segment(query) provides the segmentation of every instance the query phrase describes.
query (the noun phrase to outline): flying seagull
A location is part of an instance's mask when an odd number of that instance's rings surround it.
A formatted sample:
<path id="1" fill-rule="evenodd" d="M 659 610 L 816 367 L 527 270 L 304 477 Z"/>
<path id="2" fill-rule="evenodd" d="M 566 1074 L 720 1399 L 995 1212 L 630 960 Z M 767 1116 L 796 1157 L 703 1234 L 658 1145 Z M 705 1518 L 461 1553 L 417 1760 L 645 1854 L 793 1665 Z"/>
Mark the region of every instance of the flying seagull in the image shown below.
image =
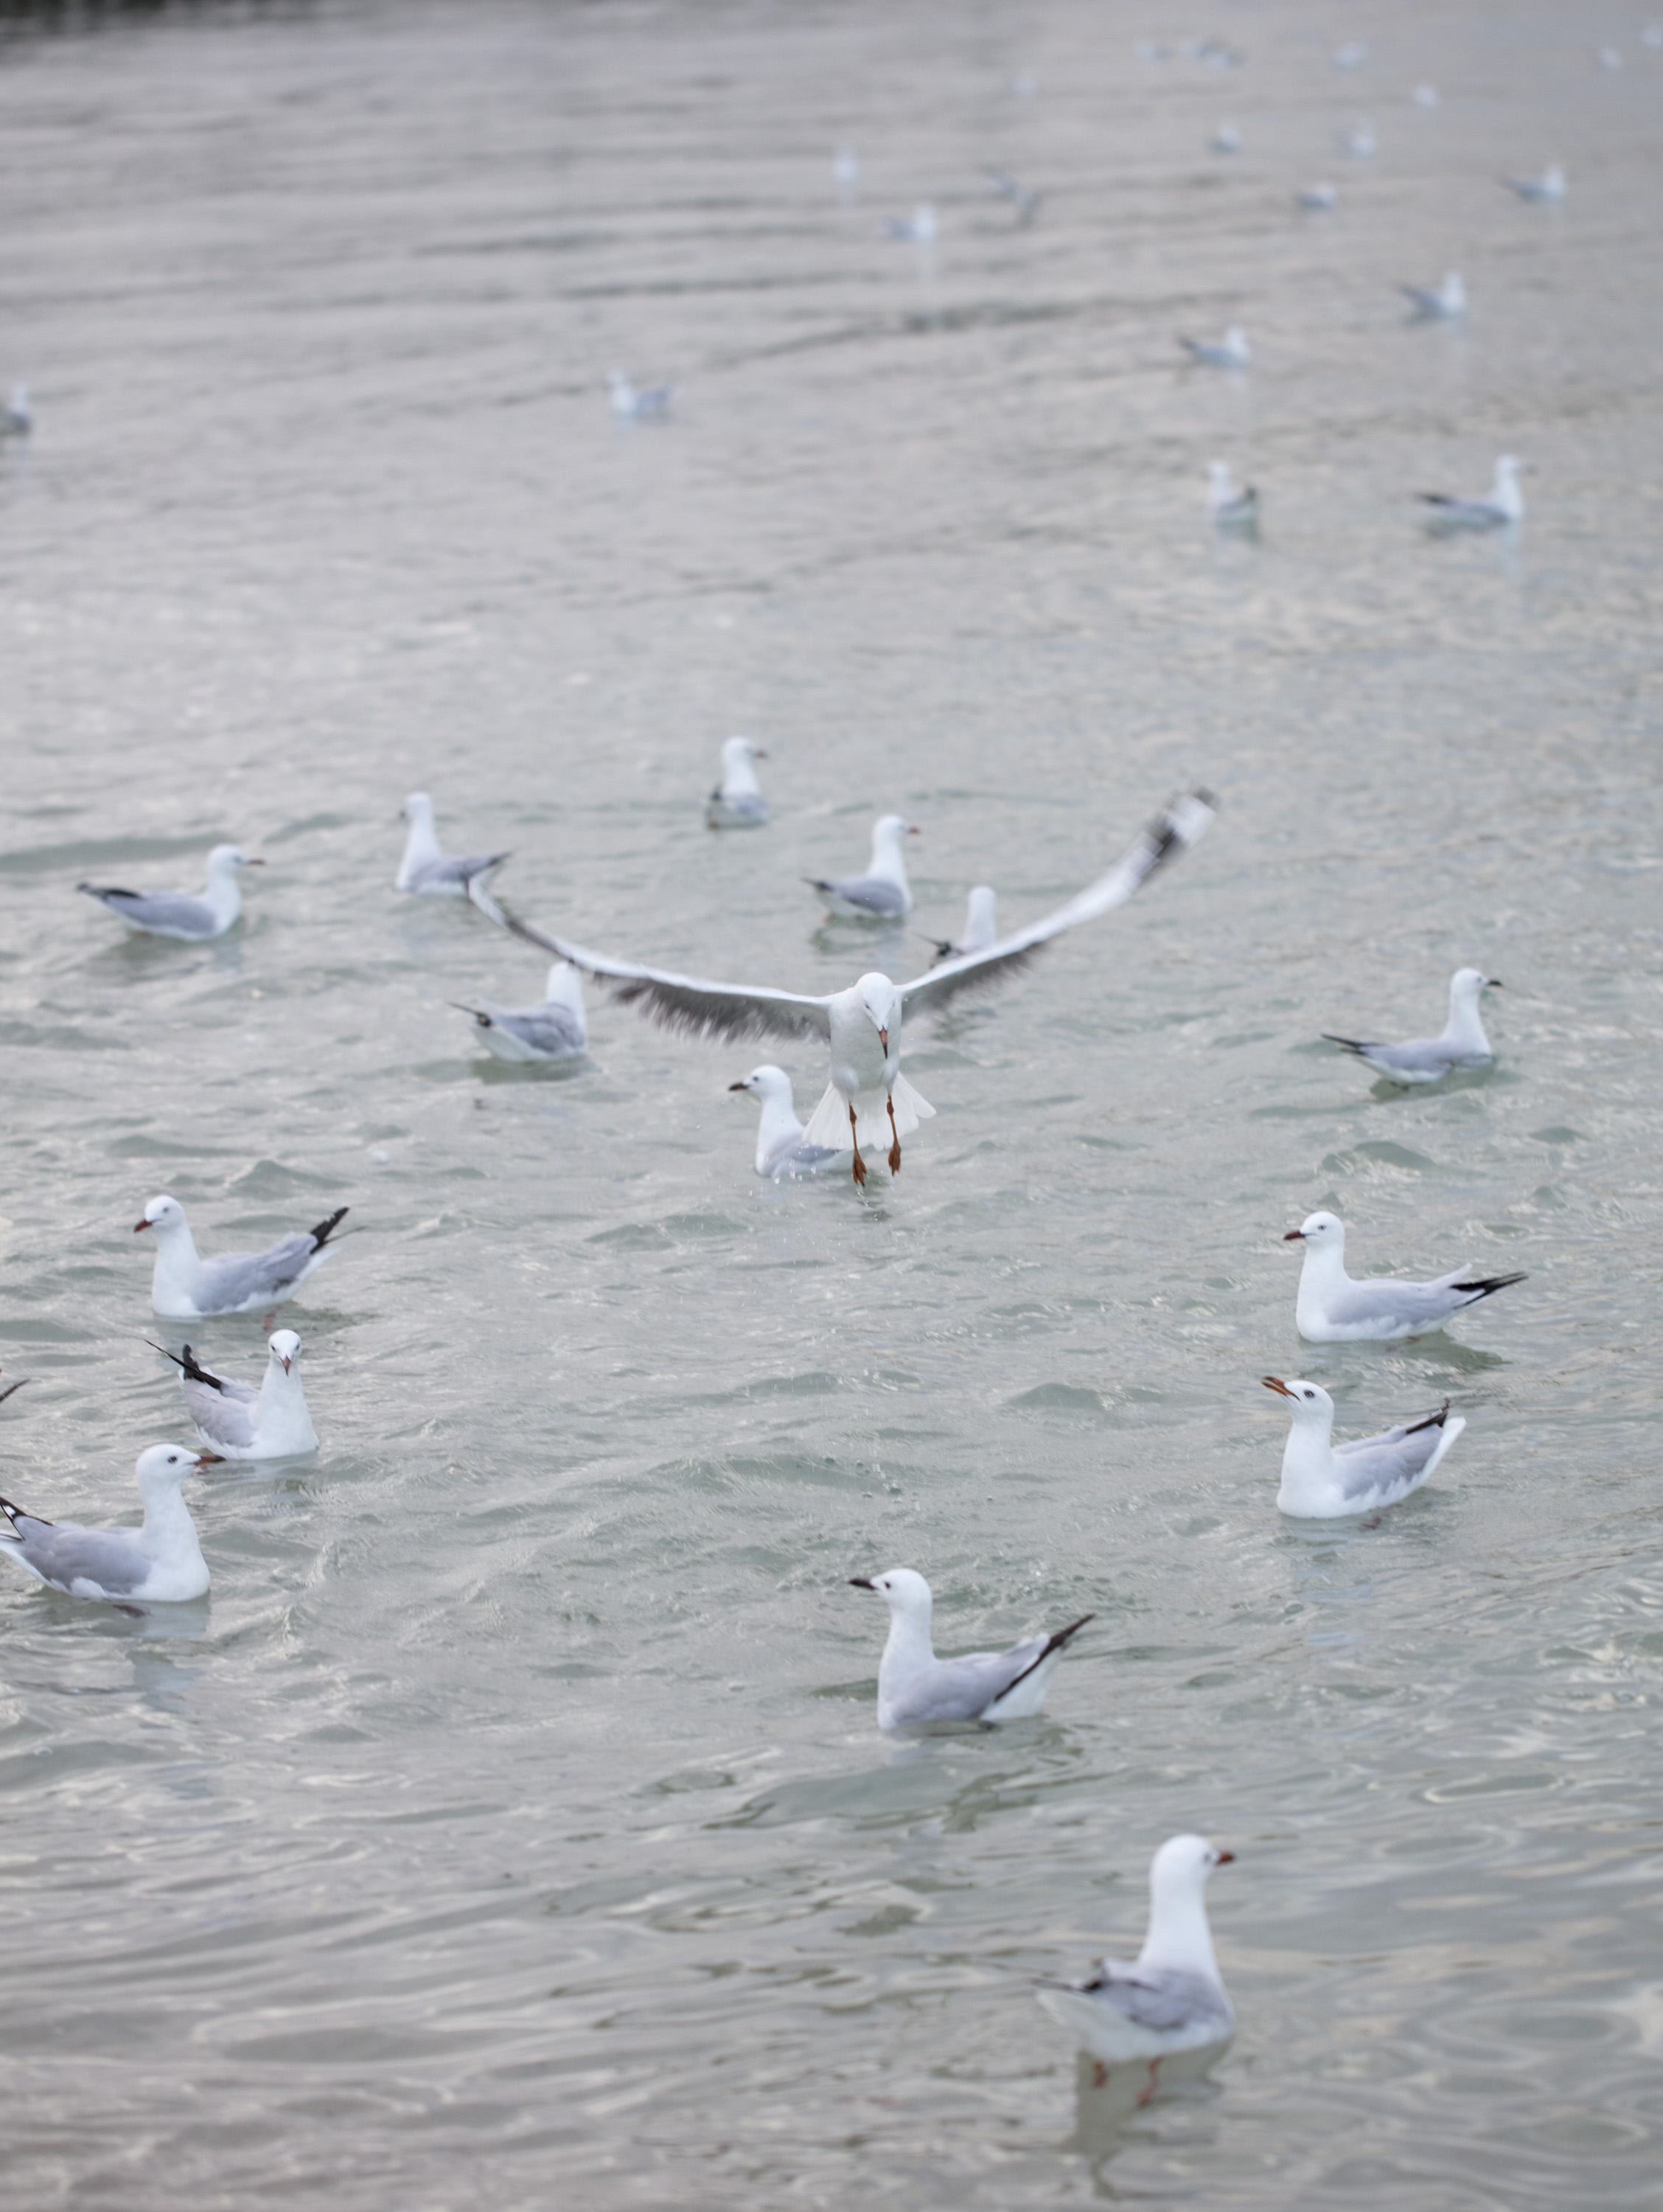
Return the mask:
<path id="1" fill-rule="evenodd" d="M 1212 798 L 1199 791 L 1184 795 L 1144 830 L 1115 867 L 1041 920 L 899 986 L 880 972 L 867 973 L 844 991 L 820 997 L 689 977 L 596 952 L 554 936 L 502 910 L 507 927 L 601 981 L 622 1004 L 639 1003 L 661 1026 L 731 1042 L 769 1036 L 826 1041 L 831 1054 L 830 1082 L 804 1134 L 806 1143 L 853 1149 L 853 1180 L 863 1186 L 867 1176 L 860 1145 L 883 1146 L 887 1121 L 890 1172 L 900 1170 L 901 1139 L 935 1112 L 900 1073 L 903 1017 L 937 1011 L 965 990 L 993 985 L 1025 966 L 1050 939 L 1124 904 L 1157 869 L 1197 842 L 1217 811 Z"/>
<path id="2" fill-rule="evenodd" d="M 243 866 L 264 865 L 231 843 L 212 848 L 206 864 L 206 885 L 203 893 L 141 892 L 82 882 L 76 890 L 100 901 L 132 932 L 160 935 L 185 941 L 208 941 L 226 933 L 241 912 L 238 872 Z"/>

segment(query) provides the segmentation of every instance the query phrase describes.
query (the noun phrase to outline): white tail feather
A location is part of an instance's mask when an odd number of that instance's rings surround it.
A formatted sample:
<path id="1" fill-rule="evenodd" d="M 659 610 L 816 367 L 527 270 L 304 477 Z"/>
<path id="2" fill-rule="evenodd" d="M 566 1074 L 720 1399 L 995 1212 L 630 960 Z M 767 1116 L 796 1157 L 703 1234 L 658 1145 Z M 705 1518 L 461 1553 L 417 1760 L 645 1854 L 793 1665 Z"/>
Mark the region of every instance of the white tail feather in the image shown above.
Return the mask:
<path id="1" fill-rule="evenodd" d="M 829 1084 L 804 1132 L 804 1142 L 839 1151 L 853 1151 L 847 1101 L 835 1084 Z M 862 1146 L 885 1152 L 892 1139 L 884 1090 L 877 1089 L 859 1094 L 854 1101 L 857 1119 L 854 1134 Z M 934 1117 L 936 1109 L 898 1073 L 887 1097 L 894 1102 L 895 1134 L 904 1138 L 916 1130 L 922 1120 Z"/>

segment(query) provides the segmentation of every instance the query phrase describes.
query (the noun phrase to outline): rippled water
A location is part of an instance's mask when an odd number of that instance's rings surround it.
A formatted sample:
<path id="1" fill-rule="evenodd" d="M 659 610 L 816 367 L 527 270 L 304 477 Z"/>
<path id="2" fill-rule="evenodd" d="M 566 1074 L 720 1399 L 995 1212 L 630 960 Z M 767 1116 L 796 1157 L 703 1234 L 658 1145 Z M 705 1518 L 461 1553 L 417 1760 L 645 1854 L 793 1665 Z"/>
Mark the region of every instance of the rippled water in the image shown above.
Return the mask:
<path id="1" fill-rule="evenodd" d="M 291 1308 L 324 1449 L 315 1464 L 197 1489 L 212 1599 L 143 1616 L 0 1586 L 8 2187 L 19 2206 L 1025 2205 L 1106 2197 L 1235 2209 L 1654 2206 L 1663 2124 L 1657 1393 L 1658 53 L 1562 8 L 1223 5 L 1193 23 L 1128 7 L 474 5 L 121 15 L 0 40 L 7 191 L 0 378 L 29 377 L 39 429 L 0 470 L 7 753 L 0 883 L 5 1245 L 0 1366 L 36 1378 L 0 1415 L 6 1492 L 58 1516 L 128 1517 L 140 1446 L 184 1432 L 130 1224 L 152 1191 L 179 1195 L 213 1250 L 352 1207 L 338 1256 Z M 890 1186 L 757 1187 L 753 1106 L 725 1088 L 766 1052 L 680 1042 L 598 1002 L 592 1061 L 566 1075 L 485 1063 L 450 998 L 533 996 L 543 967 L 469 910 L 395 896 L 402 793 L 428 785 L 453 846 L 512 845 L 503 894 L 592 943 L 717 974 L 833 988 L 877 960 L 907 974 L 986 878 L 1015 921 L 1077 888 L 1189 777 L 1222 795 L 1214 832 L 1127 912 L 1054 948 L 1021 987 L 908 1038 L 907 1071 L 939 1109 Z M 1138 1939 L 1153 1845 L 1193 1825 L 1238 1854 L 1211 1896 L 1240 2033 L 1211 2096 L 1115 2124 L 1031 1986 Z M 896 1746 L 873 1723 L 880 1619 L 846 1577 L 906 1562 L 930 1574 L 950 1650 L 1096 1610 L 1035 1723 Z M 1452 1396 L 1471 1425 L 1429 1490 L 1374 1526 L 1285 1523 L 1272 1509 L 1284 1426 L 1264 1371 L 1320 1376 L 1356 1430 Z M 1360 1271 L 1527 1268 L 1530 1281 L 1417 1345 L 1300 1348 L 1284 1230 L 1319 1203 L 1344 1213 Z M 1466 960 L 1499 974 L 1494 1070 L 1429 1095 L 1388 1095 L 1317 1040 L 1325 1028 L 1424 1029 Z M 209 948 L 121 939 L 76 878 L 185 882 L 221 835 L 267 856 L 240 929 Z M 877 941 L 820 919 L 801 878 L 858 864 L 874 812 L 917 820 L 918 927 Z M 1520 544 L 1428 542 L 1409 495 L 1482 487 L 1504 449 L 1533 466 Z M 731 730 L 768 746 L 771 829 L 713 838 L 700 805 Z M 1216 453 L 1262 487 L 1264 541 L 1210 544 L 1200 478 Z M 1473 294 L 1465 331 L 1409 327 L 1391 288 L 1457 265 Z M 683 386 L 671 426 L 621 429 L 601 387 L 608 368 Z M 1174 336 L 1247 325 L 1248 380 L 1187 372 Z M 256 1371 L 258 1316 L 188 1331 L 205 1358 Z M 1137 39 L 1226 35 L 1245 65 L 1137 59 Z M 876 226 L 928 196 L 943 215 L 933 269 Z M 1515 205 L 1495 180 L 1563 159 L 1565 209 Z M 1050 194 L 1031 229 L 983 187 L 991 164 Z M 1380 156 L 1347 164 L 1332 133 L 1369 114 Z M 1340 211 L 1300 220 L 1291 188 L 1327 174 Z M 838 204 L 829 155 L 860 151 L 860 202 Z"/>

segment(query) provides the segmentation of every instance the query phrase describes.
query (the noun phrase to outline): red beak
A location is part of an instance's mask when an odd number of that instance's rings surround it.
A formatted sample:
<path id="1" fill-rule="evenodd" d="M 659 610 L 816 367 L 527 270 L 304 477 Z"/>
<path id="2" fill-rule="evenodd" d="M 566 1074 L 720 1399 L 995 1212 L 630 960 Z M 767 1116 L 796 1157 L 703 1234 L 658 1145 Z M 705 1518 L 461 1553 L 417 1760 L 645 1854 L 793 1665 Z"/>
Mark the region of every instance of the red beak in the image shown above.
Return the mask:
<path id="1" fill-rule="evenodd" d="M 197 1454 L 197 1465 L 218 1464 L 224 1463 L 222 1455 L 205 1451 Z"/>
<path id="2" fill-rule="evenodd" d="M 1215 1864 L 1235 1863 L 1235 1855 L 1229 1850 L 1221 1850 L 1216 1854 Z"/>
<path id="3" fill-rule="evenodd" d="M 289 1358 L 280 1355 L 282 1364 L 287 1374 L 290 1370 L 291 1364 Z"/>
<path id="4" fill-rule="evenodd" d="M 1294 1395 L 1280 1378 L 1267 1376 L 1261 1378 L 1263 1387 L 1282 1395 L 1291 1398 Z"/>
<path id="5" fill-rule="evenodd" d="M 889 1039 L 887 1027 L 879 1028 L 878 1032 L 886 1058 L 887 1056 Z"/>
<path id="6" fill-rule="evenodd" d="M 1283 1241 L 1304 1241 L 1304 1231 L 1298 1230 L 1284 1232 Z"/>
<path id="7" fill-rule="evenodd" d="M 134 1233 L 139 1233 L 155 1225 L 147 1218 L 141 1220 L 134 1225 Z"/>

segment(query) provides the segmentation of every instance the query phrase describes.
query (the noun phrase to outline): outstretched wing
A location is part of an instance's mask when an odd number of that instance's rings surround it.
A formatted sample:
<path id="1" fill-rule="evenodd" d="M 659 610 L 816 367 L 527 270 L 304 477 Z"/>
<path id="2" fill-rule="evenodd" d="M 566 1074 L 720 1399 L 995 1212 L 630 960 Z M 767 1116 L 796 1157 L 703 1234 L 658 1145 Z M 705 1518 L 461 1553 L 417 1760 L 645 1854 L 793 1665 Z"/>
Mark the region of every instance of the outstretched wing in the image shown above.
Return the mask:
<path id="1" fill-rule="evenodd" d="M 737 1041 L 771 1035 L 798 1039 L 816 1036 L 830 1040 L 829 998 L 794 994 L 763 987 L 732 985 L 682 975 L 597 953 L 561 939 L 520 919 L 493 899 L 494 915 L 513 934 L 554 954 L 598 981 L 620 1004 L 637 1004 L 659 1025 L 692 1036 Z"/>
<path id="2" fill-rule="evenodd" d="M 953 958 L 901 987 L 907 1016 L 941 1007 L 962 991 L 990 988 L 1027 965 L 1047 942 L 1070 927 L 1101 916 L 1126 902 L 1156 870 L 1194 844 L 1213 818 L 1217 808 L 1210 795 L 1199 791 L 1184 795 L 1146 828 L 1117 866 L 1063 906 L 1023 930 L 1002 938 L 984 948 Z"/>

